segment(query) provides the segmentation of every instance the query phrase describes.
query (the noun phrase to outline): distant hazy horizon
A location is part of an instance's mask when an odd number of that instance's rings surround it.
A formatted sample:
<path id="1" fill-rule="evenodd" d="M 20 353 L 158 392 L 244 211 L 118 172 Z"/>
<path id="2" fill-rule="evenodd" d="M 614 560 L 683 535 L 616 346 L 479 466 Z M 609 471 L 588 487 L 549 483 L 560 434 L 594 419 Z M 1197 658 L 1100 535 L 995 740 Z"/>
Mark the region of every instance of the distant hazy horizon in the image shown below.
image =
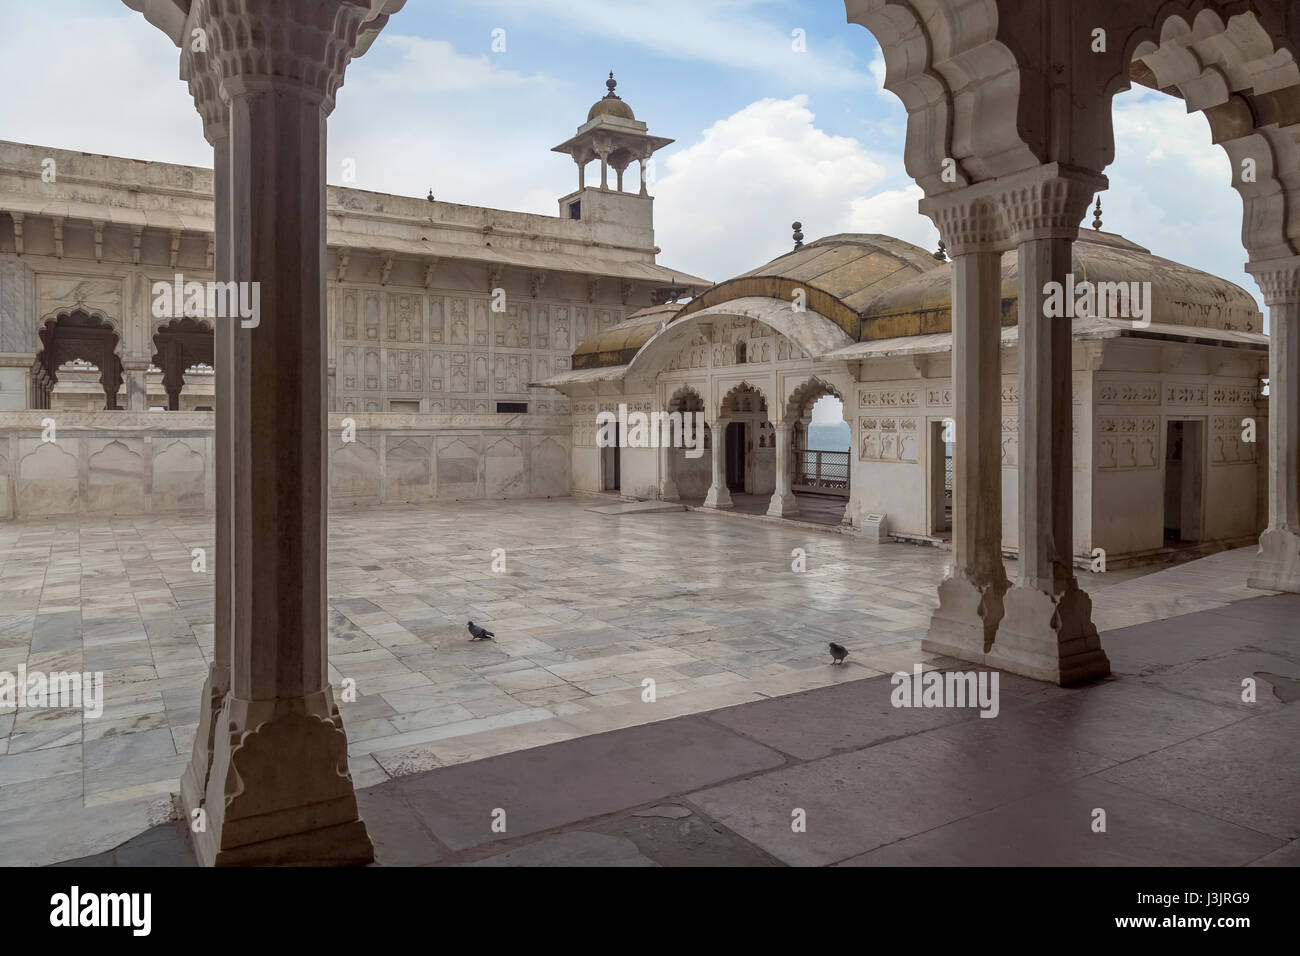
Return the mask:
<path id="1" fill-rule="evenodd" d="M 848 423 L 842 421 L 832 424 L 821 424 L 813 423 L 808 426 L 808 449 L 812 450 L 835 451 L 845 451 L 850 448 L 851 438 L 851 432 Z"/>

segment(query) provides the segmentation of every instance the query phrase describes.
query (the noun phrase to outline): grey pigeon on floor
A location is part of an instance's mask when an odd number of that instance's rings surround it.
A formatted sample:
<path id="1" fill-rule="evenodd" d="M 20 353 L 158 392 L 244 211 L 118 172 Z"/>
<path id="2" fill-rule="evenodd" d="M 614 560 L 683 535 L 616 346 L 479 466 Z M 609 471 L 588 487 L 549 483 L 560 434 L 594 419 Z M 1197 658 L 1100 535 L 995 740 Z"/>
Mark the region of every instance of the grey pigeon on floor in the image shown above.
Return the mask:
<path id="1" fill-rule="evenodd" d="M 495 637 L 494 633 L 487 630 L 477 625 L 472 621 L 468 621 L 468 629 L 472 636 L 471 641 L 486 639 L 491 639 Z"/>
<path id="2" fill-rule="evenodd" d="M 838 664 L 843 662 L 848 653 L 847 649 L 840 645 L 834 642 L 829 642 L 829 647 L 834 663 Z"/>

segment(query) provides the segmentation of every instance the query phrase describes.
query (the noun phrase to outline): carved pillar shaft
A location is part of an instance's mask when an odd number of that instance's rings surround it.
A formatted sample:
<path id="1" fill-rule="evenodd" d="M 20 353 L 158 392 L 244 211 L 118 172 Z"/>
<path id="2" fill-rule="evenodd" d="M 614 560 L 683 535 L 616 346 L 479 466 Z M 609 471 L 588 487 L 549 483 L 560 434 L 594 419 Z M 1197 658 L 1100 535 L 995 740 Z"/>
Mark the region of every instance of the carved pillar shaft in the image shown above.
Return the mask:
<path id="1" fill-rule="evenodd" d="M 222 387 L 228 385 L 223 426 L 230 433 L 230 688 L 216 718 L 205 801 L 208 829 L 195 837 L 201 861 L 216 864 L 367 863 L 374 855 L 358 812 L 347 763 L 346 738 L 326 673 L 326 443 L 325 124 L 361 25 L 370 8 L 341 0 L 285 0 L 275 4 L 242 5 L 210 2 L 204 11 L 221 98 L 228 104 L 228 276 L 257 290 L 258 312 L 245 323 L 237 316 L 215 320 L 231 336 Z"/>
<path id="2" fill-rule="evenodd" d="M 711 426 L 711 456 L 712 472 L 711 483 L 702 507 L 724 510 L 732 508 L 733 504 L 726 481 L 726 434 L 729 420 L 719 417 Z"/>
<path id="3" fill-rule="evenodd" d="M 1018 320 L 1019 406 L 1019 560 L 1016 585 L 1004 596 L 1004 617 L 986 662 L 1037 679 L 1070 684 L 1107 675 L 1111 670 L 1091 617 L 1091 599 L 1079 588 L 1073 569 L 1072 319 L 1046 315 L 1045 297 L 1064 288 L 1072 268 L 1072 243 L 1092 196 L 1106 185 L 1104 178 L 1050 164 L 1010 178 L 1002 195 L 1004 217 L 1018 246 L 1019 268 Z"/>
<path id="4" fill-rule="evenodd" d="M 792 477 L 791 473 L 793 421 L 783 421 L 776 424 L 775 479 L 775 490 L 769 502 L 768 515 L 778 517 L 791 517 L 798 514 L 798 503 L 792 488 Z"/>
<path id="5" fill-rule="evenodd" d="M 675 462 L 678 451 L 665 441 L 661 446 L 659 453 L 660 479 L 660 496 L 663 501 L 676 501 L 680 498 L 674 475 Z M 682 413 L 684 419 L 693 413 L 687 412 Z"/>
<path id="6" fill-rule="evenodd" d="M 1260 548 L 1248 582 L 1251 587 L 1300 593 L 1300 256 L 1280 261 L 1253 263 L 1247 267 L 1259 283 L 1269 310 L 1269 353 L 1268 446 L 1266 455 L 1268 526 L 1260 538 Z"/>
<path id="7" fill-rule="evenodd" d="M 996 240 L 999 224 L 996 206 L 987 199 L 959 197 L 943 201 L 928 201 L 922 208 L 934 219 L 954 255 L 952 269 L 953 482 L 953 560 L 948 574 L 939 587 L 940 604 L 933 615 L 922 649 L 979 662 L 992 644 L 1003 613 L 1002 597 L 1009 586 L 1001 558 L 1001 256 Z M 940 457 L 930 462 L 931 469 L 944 467 Z"/>

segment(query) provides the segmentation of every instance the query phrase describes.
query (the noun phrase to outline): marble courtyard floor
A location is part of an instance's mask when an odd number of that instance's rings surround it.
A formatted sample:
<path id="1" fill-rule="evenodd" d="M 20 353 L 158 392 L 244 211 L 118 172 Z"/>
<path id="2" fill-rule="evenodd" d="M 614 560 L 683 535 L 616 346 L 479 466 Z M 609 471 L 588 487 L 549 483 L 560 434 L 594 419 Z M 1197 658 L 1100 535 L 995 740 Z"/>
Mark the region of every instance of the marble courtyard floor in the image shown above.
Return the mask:
<path id="1" fill-rule="evenodd" d="M 344 679 L 356 681 L 357 700 L 341 703 L 356 786 L 370 795 L 454 765 L 507 755 L 600 735 L 601 741 L 652 724 L 807 693 L 838 693 L 828 685 L 868 680 L 926 659 L 918 647 L 949 555 L 942 550 L 898 544 L 874 545 L 852 536 L 700 512 L 599 514 L 600 499 L 574 498 L 544 501 L 476 501 L 407 508 L 333 513 L 330 518 L 330 676 L 338 696 Z M 96 720 L 67 709 L 0 713 L 0 864 L 40 864 L 102 853 L 165 821 L 197 727 L 199 694 L 212 648 L 212 575 L 192 571 L 192 548 L 212 549 L 211 517 L 202 515 L 0 524 L 0 671 L 103 671 L 106 685 L 104 714 Z M 1244 585 L 1251 548 L 1148 574 L 1084 575 L 1100 629 L 1127 628 L 1259 597 Z M 494 643 L 469 643 L 465 623 L 470 618 L 496 632 Z M 831 638 L 851 649 L 846 666 L 831 667 L 825 647 Z M 792 549 L 805 549 L 807 571 L 792 573 Z M 642 702 L 642 681 L 655 680 L 656 702 Z M 493 550 L 505 550 L 505 572 L 493 572 Z"/>

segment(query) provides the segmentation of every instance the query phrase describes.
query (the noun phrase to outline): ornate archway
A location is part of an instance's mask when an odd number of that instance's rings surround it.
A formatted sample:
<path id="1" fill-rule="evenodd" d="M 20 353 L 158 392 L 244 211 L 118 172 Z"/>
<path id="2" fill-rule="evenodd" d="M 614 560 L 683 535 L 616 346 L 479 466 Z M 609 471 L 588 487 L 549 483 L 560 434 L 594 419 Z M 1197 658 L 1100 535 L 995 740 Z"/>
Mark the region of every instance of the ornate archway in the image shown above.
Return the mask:
<path id="1" fill-rule="evenodd" d="M 153 336 L 155 351 L 151 362 L 163 372 L 163 386 L 168 398 L 168 410 L 180 410 L 180 396 L 185 384 L 185 371 L 197 365 L 213 366 L 214 362 L 214 334 L 211 322 L 190 317 L 172 318 L 157 328 Z"/>
<path id="2" fill-rule="evenodd" d="M 123 380 L 123 368 L 118 352 L 119 336 L 112 323 L 100 314 L 81 309 L 62 312 L 46 320 L 38 331 L 41 347 L 33 367 L 35 407 L 50 408 L 53 390 L 58 381 L 58 369 L 68 362 L 80 360 L 99 368 L 100 383 L 105 393 L 105 410 L 118 410 L 117 396 Z"/>

